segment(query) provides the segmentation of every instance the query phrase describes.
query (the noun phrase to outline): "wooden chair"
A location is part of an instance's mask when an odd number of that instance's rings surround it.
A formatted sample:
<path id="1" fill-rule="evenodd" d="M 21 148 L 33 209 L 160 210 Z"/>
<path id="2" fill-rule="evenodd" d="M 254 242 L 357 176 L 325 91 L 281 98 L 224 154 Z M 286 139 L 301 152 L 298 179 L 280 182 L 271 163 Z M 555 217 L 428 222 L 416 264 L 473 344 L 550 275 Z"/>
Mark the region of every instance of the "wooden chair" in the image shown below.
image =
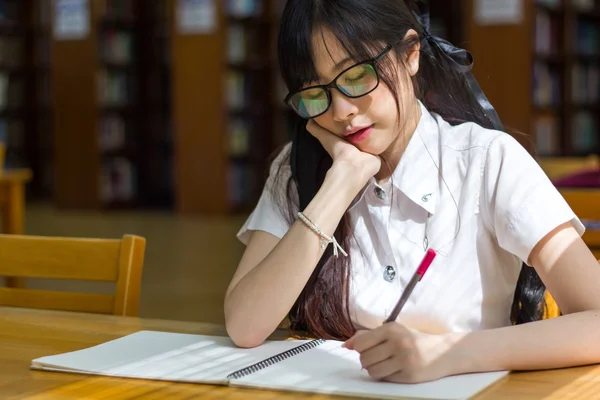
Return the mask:
<path id="1" fill-rule="evenodd" d="M 126 316 L 137 316 L 139 301 L 141 279 L 146 242 L 145 238 L 127 234 L 121 239 L 103 239 L 69 238 L 14 235 L 0 235 L 0 276 L 23 278 L 39 278 L 115 282 L 116 286 L 115 295 L 61 292 L 12 287 L 0 288 L 0 306 L 9 306 L 107 314 Z"/>
<path id="2" fill-rule="evenodd" d="M 542 157 L 538 160 L 541 167 L 551 180 L 555 180 L 574 173 L 584 170 L 594 169 L 600 168 L 600 158 L 596 155 L 592 155 L 585 157 Z"/>

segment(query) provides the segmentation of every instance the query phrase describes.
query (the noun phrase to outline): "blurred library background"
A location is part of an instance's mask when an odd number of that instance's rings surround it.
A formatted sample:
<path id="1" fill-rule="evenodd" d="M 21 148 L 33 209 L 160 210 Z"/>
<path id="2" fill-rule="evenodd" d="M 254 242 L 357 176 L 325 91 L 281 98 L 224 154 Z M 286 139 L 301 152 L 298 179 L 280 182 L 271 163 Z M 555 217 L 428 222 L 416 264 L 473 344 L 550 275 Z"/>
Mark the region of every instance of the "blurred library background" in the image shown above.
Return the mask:
<path id="1" fill-rule="evenodd" d="M 279 77 L 275 46 L 283 0 L 0 0 L 0 141 L 4 172 L 25 171 L 23 234 L 117 237 L 129 232 L 148 238 L 142 295 L 142 315 L 220 321 L 222 296 L 243 249 L 234 236 L 259 197 L 273 152 L 288 141 L 297 116 L 282 104 L 286 91 Z M 600 170 L 600 83 L 598 73 L 600 62 L 600 3 L 593 0 L 430 0 L 433 33 L 471 51 L 475 58 L 474 73 L 508 129 L 537 157 L 554 180 L 564 178 L 564 174 Z M 218 303 L 205 312 L 191 306 L 213 300 Z M 593 205 L 600 197 L 585 196 L 582 204 Z"/>

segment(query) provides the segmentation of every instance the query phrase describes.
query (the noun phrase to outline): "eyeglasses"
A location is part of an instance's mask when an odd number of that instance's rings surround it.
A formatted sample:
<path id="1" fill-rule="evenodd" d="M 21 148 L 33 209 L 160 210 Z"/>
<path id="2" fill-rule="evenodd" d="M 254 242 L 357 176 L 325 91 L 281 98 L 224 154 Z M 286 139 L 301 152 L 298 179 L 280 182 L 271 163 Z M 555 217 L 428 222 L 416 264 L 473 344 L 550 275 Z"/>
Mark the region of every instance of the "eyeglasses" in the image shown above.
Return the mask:
<path id="1" fill-rule="evenodd" d="M 305 119 L 310 119 L 315 118 L 327 112 L 331 105 L 331 89 L 336 88 L 343 94 L 350 98 L 358 98 L 367 95 L 376 89 L 380 83 L 380 79 L 375 65 L 393 48 L 389 44 L 381 53 L 372 59 L 361 62 L 350 67 L 341 72 L 333 81 L 325 85 L 315 85 L 290 94 L 285 98 L 284 102 L 289 106 L 301 117 Z"/>

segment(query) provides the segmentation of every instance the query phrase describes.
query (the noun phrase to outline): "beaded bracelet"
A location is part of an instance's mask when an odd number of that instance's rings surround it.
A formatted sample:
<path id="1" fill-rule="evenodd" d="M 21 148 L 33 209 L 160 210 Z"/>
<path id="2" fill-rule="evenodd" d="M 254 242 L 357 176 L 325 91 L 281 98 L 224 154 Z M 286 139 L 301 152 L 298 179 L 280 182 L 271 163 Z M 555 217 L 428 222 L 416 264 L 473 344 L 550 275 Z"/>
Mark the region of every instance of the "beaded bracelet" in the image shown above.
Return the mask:
<path id="1" fill-rule="evenodd" d="M 325 250 L 328 244 L 332 243 L 334 247 L 333 248 L 333 253 L 335 257 L 338 257 L 338 249 L 345 257 L 347 254 L 344 250 L 338 243 L 335 237 L 331 236 L 331 237 L 322 232 L 316 225 L 301 212 L 298 213 L 298 218 L 303 222 L 314 232 L 320 237 L 321 247 L 322 250 Z"/>

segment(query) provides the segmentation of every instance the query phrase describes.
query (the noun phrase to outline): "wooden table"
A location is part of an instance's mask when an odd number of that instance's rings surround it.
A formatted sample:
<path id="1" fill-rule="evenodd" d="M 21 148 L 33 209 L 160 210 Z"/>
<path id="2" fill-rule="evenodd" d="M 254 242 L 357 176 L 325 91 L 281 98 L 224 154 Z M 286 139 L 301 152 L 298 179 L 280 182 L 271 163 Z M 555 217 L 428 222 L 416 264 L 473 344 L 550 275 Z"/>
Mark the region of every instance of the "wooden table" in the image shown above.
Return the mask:
<path id="1" fill-rule="evenodd" d="M 17 169 L 15 170 L 8 170 L 4 171 L 0 170 L 0 206 L 2 209 L 2 233 L 11 234 L 22 234 L 24 230 L 25 191 L 25 186 L 32 177 L 32 172 L 27 169 Z"/>
<path id="2" fill-rule="evenodd" d="M 157 320 L 0 307 L 0 399 L 109 399 L 113 400 L 130 399 L 177 399 L 181 398 L 222 399 L 326 399 L 334 397 L 240 389 L 213 386 L 87 376 L 75 374 L 34 371 L 29 369 L 30 360 L 40 357 L 85 348 L 144 329 L 186 333 L 221 335 L 225 334 L 223 327 L 209 324 Z M 600 399 L 600 366 L 587 367 L 532 373 L 512 373 L 504 380 L 489 388 L 478 396 L 478 400 L 516 399 L 522 400 L 539 399 Z M 273 338 L 284 338 L 285 332 L 278 332 Z"/>

